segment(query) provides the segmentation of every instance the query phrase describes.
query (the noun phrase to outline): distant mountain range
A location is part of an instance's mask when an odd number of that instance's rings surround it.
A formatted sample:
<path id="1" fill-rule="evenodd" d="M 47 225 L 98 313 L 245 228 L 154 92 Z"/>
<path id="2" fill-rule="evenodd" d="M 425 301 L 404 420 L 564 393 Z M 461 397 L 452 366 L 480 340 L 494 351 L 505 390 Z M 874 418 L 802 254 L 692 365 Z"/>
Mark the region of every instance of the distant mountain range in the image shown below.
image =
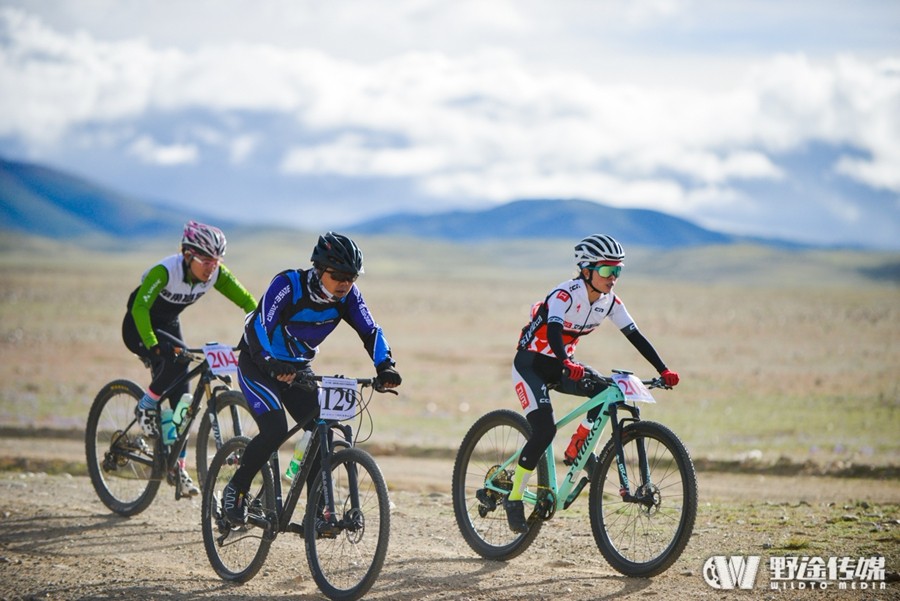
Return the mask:
<path id="1" fill-rule="evenodd" d="M 594 233 L 609 233 L 625 244 L 666 248 L 727 244 L 739 241 L 735 237 L 702 228 L 688 221 L 658 211 L 612 208 L 588 200 L 520 200 L 482 211 L 455 211 L 428 215 L 394 214 L 343 228 L 348 233 L 375 235 L 395 235 L 468 242 L 507 239 L 576 239 Z M 0 229 L 64 240 L 103 237 L 113 239 L 153 238 L 179 230 L 188 218 L 207 219 L 193 211 L 189 212 L 153 204 L 103 187 L 85 179 L 44 166 L 0 160 Z M 225 227 L 238 227 L 218 217 L 207 217 L 209 221 Z M 784 242 L 753 240 L 759 242 L 784 246 Z"/>
<path id="2" fill-rule="evenodd" d="M 150 238 L 180 230 L 188 217 L 188 213 L 151 204 L 106 188 L 79 177 L 40 165 L 0 160 L 0 218 L 3 229 L 57 239 L 72 240 L 80 238 L 102 236 L 114 238 Z"/>
<path id="3" fill-rule="evenodd" d="M 455 211 L 429 215 L 395 214 L 357 224 L 347 231 L 367 234 L 388 234 L 475 242 L 488 240 L 541 238 L 576 239 L 595 233 L 609 233 L 625 244 L 666 248 L 730 243 L 736 240 L 731 236 L 705 229 L 683 219 L 652 210 L 614 208 L 590 201 L 572 199 L 564 200 L 537 199 L 514 201 L 491 209 L 478 211 Z"/>

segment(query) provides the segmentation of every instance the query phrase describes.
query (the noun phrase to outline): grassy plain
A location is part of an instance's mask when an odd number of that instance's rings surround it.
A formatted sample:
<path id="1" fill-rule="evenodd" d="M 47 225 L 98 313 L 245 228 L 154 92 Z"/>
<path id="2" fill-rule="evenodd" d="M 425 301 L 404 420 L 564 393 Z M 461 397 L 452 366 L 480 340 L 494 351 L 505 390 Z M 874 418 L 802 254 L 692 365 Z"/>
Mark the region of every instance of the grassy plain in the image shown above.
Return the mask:
<path id="1" fill-rule="evenodd" d="M 687 250 L 671 253 L 632 250 L 617 291 L 644 332 L 683 381 L 675 390 L 658 392 L 656 405 L 644 407 L 643 417 L 666 423 L 683 439 L 696 459 L 735 460 L 751 457 L 768 464 L 787 456 L 795 464 L 900 466 L 900 256 L 888 254 L 778 250 L 746 246 Z M 358 282 L 372 311 L 388 336 L 404 380 L 400 396 L 377 396 L 373 408 L 377 444 L 444 450 L 455 449 L 468 427 L 485 411 L 518 406 L 510 385 L 510 365 L 517 336 L 532 303 L 572 274 L 570 242 L 515 243 L 463 246 L 419 241 L 359 238 L 366 257 L 366 274 Z M 98 243 L 89 248 L 4 235 L 0 242 L 0 425 L 82 429 L 93 395 L 106 381 L 126 376 L 145 386 L 148 374 L 121 343 L 120 326 L 127 297 L 150 264 L 176 250 L 176 245 L 137 244 L 127 249 Z M 230 235 L 227 264 L 256 296 L 262 293 L 272 276 L 284 267 L 306 267 L 315 234 Z M 183 328 L 191 345 L 211 340 L 235 343 L 241 334 L 242 312 L 214 292 L 183 314 Z M 578 359 L 603 371 L 624 367 L 649 378 L 653 370 L 609 323 L 579 344 Z M 323 344 L 317 372 L 368 375 L 372 366 L 354 333 L 344 326 Z M 575 406 L 575 400 L 557 395 L 554 402 L 558 417 Z"/>

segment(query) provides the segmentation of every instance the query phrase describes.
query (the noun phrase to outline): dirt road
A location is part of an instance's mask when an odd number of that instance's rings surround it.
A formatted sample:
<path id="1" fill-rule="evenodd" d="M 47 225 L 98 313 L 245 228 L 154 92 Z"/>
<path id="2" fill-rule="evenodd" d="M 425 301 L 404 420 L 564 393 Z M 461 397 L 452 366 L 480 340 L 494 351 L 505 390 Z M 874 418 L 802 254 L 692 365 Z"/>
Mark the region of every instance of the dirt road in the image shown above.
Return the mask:
<path id="1" fill-rule="evenodd" d="M 466 546 L 455 525 L 449 492 L 450 461 L 386 457 L 378 459 L 391 489 L 393 504 L 391 542 L 385 568 L 367 598 L 396 600 L 613 599 L 659 598 L 679 601 L 698 598 L 835 599 L 898 599 L 900 582 L 887 582 L 885 590 L 848 591 L 770 590 L 767 574 L 763 569 L 755 591 L 725 592 L 708 587 L 703 578 L 703 562 L 712 555 L 759 555 L 763 557 L 791 555 L 831 557 L 885 555 L 888 581 L 895 577 L 900 557 L 900 483 L 844 479 L 700 474 L 701 506 L 693 536 L 682 558 L 666 573 L 651 580 L 621 577 L 606 564 L 595 547 L 585 509 L 586 496 L 545 526 L 535 544 L 521 557 L 505 563 L 482 560 Z M 276 540 L 263 571 L 247 584 L 233 585 L 219 580 L 207 563 L 199 528 L 199 501 L 175 501 L 165 485 L 151 507 L 138 517 L 122 518 L 111 514 L 97 499 L 87 477 L 8 472 L 0 474 L 0 599 L 215 599 L 238 600 L 263 598 L 324 599 L 309 575 L 301 539 L 285 534 Z"/>

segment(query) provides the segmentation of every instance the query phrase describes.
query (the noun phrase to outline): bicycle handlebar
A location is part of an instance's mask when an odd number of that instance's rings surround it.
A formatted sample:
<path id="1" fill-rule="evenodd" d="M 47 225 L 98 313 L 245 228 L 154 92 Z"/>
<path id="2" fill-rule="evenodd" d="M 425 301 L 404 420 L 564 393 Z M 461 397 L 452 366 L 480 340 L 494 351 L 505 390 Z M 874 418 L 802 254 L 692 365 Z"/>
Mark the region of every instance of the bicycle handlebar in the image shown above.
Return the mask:
<path id="1" fill-rule="evenodd" d="M 327 376 L 312 374 L 307 374 L 300 370 L 295 370 L 295 379 L 291 382 L 290 386 L 300 386 L 314 382 L 320 382 L 324 379 L 329 378 L 339 378 L 348 379 L 356 382 L 356 384 L 364 388 L 368 386 L 373 388 L 376 392 L 383 393 L 389 393 L 397 395 L 398 391 L 382 386 L 377 377 L 361 378 L 348 378 L 342 375 Z"/>
<path id="2" fill-rule="evenodd" d="M 181 356 L 185 362 L 200 360 L 196 355 L 203 355 L 204 351 L 203 347 L 199 347 L 193 348 L 188 346 L 186 342 L 162 330 L 154 330 L 158 338 L 161 337 L 168 339 L 168 341 L 174 344 L 177 349 L 181 349 L 181 353 L 175 352 L 176 356 Z M 238 346 L 232 346 L 231 351 L 238 351 Z"/>

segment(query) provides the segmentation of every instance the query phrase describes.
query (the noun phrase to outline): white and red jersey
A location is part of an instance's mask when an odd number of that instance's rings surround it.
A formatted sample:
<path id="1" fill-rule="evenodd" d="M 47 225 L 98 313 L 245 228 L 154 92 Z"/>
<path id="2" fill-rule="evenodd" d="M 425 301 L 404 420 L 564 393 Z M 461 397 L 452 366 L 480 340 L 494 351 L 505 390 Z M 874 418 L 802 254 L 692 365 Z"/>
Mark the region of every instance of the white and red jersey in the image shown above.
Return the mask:
<path id="1" fill-rule="evenodd" d="M 603 294 L 592 305 L 589 300 L 586 282 L 580 278 L 565 281 L 552 290 L 545 300 L 534 305 L 531 321 L 522 331 L 517 348 L 555 357 L 547 338 L 547 325 L 551 323 L 560 323 L 563 327 L 563 339 L 567 355 L 572 357 L 579 338 L 591 332 L 608 317 L 620 331 L 634 325 L 634 321 L 621 301 L 615 294 Z"/>

